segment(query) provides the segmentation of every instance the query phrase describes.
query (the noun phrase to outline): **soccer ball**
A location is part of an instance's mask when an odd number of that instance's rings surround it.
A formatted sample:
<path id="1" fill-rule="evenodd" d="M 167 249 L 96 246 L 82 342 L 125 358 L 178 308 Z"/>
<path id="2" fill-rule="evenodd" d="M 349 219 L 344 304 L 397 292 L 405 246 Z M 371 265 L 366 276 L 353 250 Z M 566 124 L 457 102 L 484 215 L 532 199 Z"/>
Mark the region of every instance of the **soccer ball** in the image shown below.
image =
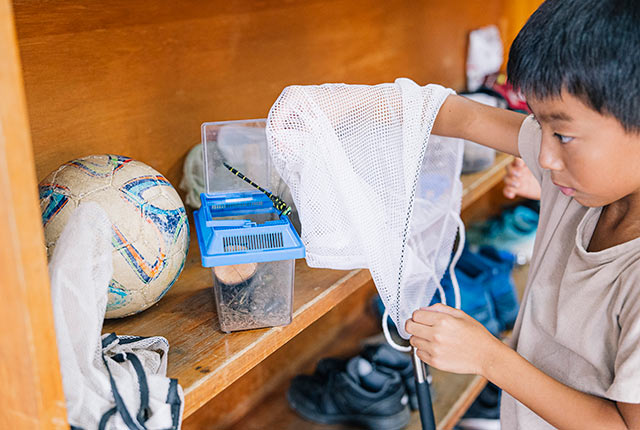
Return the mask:
<path id="1" fill-rule="evenodd" d="M 113 276 L 108 287 L 108 303 L 105 318 L 125 317 L 139 312 L 158 302 L 174 283 L 183 269 L 189 245 L 189 227 L 184 206 L 177 192 L 163 175 L 143 163 L 130 158 L 116 155 L 94 155 L 67 162 L 46 177 L 39 185 L 40 202 L 48 257 L 52 256 L 55 245 L 70 215 L 80 203 L 90 201 L 97 202 L 106 212 L 112 224 L 112 236 Z"/>

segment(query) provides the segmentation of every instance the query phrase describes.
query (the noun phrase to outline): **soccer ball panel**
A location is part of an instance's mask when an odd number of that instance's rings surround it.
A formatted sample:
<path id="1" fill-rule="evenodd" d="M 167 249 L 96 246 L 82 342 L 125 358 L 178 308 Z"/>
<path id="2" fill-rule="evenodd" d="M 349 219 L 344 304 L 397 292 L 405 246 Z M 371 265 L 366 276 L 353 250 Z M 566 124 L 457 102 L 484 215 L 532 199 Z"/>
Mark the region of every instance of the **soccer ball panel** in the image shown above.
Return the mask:
<path id="1" fill-rule="evenodd" d="M 189 229 L 184 205 L 174 188 L 159 172 L 143 163 L 118 155 L 96 155 L 70 161 L 61 166 L 40 183 L 40 202 L 48 254 L 49 258 L 69 216 L 80 203 L 91 201 L 100 204 L 107 214 L 112 224 L 113 277 L 108 287 L 107 318 L 123 317 L 142 311 L 158 301 L 174 283 L 183 268 L 189 244 Z"/>

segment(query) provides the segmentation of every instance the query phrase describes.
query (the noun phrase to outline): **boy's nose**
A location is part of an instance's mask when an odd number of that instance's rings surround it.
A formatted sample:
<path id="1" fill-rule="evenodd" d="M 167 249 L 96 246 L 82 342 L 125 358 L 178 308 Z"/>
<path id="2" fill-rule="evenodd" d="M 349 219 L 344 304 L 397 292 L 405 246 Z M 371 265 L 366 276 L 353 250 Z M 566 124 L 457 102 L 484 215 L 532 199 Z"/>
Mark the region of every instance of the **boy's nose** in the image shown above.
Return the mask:
<path id="1" fill-rule="evenodd" d="M 557 144 L 552 141 L 543 137 L 541 144 L 539 156 L 539 162 L 540 166 L 544 169 L 555 171 L 563 170 L 563 163 L 558 150 Z"/>

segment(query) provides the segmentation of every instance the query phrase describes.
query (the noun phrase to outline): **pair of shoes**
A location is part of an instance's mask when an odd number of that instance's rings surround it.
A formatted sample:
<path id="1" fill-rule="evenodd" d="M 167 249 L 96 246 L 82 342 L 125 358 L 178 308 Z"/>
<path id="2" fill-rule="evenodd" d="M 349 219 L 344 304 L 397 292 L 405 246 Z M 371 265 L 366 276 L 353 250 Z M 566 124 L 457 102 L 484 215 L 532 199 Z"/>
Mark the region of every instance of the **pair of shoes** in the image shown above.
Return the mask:
<path id="1" fill-rule="evenodd" d="M 474 256 L 467 259 L 468 264 L 472 264 L 478 266 L 483 270 L 492 274 L 488 277 L 486 286 L 492 300 L 499 325 L 500 331 L 509 330 L 513 328 L 519 309 L 519 304 L 512 274 L 515 263 L 515 256 L 507 251 L 499 250 L 490 246 L 482 246 Z"/>
<path id="2" fill-rule="evenodd" d="M 366 346 L 360 354 L 349 359 L 327 358 L 320 360 L 313 375 L 298 375 L 292 381 L 287 394 L 289 405 L 302 417 L 311 421 L 327 424 L 342 424 L 357 425 L 367 429 L 387 429 L 392 430 L 405 428 L 410 419 L 410 406 L 417 409 L 417 399 L 411 357 L 384 344 Z"/>
<path id="3" fill-rule="evenodd" d="M 496 317 L 495 309 L 486 286 L 490 277 L 488 273 L 472 266 L 466 267 L 462 261 L 464 256 L 464 252 L 454 270 L 460 291 L 460 299 L 461 309 L 466 313 L 479 322 L 494 336 L 498 336 L 500 332 L 500 327 Z M 454 306 L 454 291 L 452 282 L 448 269 L 441 282 L 446 299 L 447 305 Z M 442 299 L 437 293 L 432 300 L 431 304 L 440 303 Z"/>
<path id="4" fill-rule="evenodd" d="M 472 246 L 477 247 L 484 245 L 488 245 L 500 250 L 505 250 L 515 255 L 517 264 L 522 265 L 531 260 L 539 216 L 539 212 L 529 204 L 523 204 L 506 209 L 498 216 L 490 219 L 483 223 L 472 225 L 467 231 L 467 240 Z"/>
<path id="5" fill-rule="evenodd" d="M 498 336 L 502 331 L 513 328 L 519 307 L 512 275 L 512 271 L 515 261 L 513 255 L 508 252 L 500 251 L 488 246 L 482 246 L 476 254 L 467 247 L 464 248 L 460 258 L 454 270 L 460 289 L 462 310 L 484 325 L 493 335 Z M 448 305 L 452 305 L 454 295 L 452 283 L 448 270 L 441 281 Z M 442 301 L 439 295 L 435 295 L 432 304 Z"/>
<path id="6" fill-rule="evenodd" d="M 387 344 L 383 343 L 365 345 L 359 356 L 369 362 L 375 370 L 385 375 L 390 375 L 393 373 L 397 373 L 401 376 L 408 399 L 411 410 L 418 410 L 418 404 L 417 395 L 413 367 L 413 363 L 410 355 L 396 350 Z M 324 379 L 331 373 L 342 371 L 344 370 L 348 359 L 328 357 L 320 360 L 316 366 L 316 370 L 314 375 Z M 427 380 L 431 382 L 431 376 L 427 374 Z"/>
<path id="7" fill-rule="evenodd" d="M 485 430 L 500 429 L 500 400 L 501 390 L 496 386 L 489 382 L 481 392 L 454 428 L 462 430 Z"/>

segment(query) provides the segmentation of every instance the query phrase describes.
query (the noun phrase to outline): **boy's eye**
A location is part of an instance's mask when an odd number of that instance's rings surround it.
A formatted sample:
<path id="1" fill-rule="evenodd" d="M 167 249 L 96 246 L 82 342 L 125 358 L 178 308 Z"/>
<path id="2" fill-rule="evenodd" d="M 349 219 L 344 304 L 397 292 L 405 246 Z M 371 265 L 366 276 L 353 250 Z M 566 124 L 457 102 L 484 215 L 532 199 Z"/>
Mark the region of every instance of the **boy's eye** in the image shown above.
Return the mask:
<path id="1" fill-rule="evenodd" d="M 572 141 L 573 139 L 573 137 L 565 136 L 558 133 L 554 133 L 554 136 L 562 143 L 568 143 Z"/>

